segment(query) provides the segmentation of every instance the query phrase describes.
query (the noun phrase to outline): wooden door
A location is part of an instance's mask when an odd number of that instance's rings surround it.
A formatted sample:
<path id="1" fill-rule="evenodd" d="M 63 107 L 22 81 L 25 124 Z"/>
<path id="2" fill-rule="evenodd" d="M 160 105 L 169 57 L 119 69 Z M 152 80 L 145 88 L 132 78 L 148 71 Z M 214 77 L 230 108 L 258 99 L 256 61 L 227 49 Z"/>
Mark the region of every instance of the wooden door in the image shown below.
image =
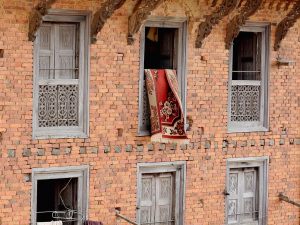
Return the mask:
<path id="1" fill-rule="evenodd" d="M 175 191 L 174 174 L 172 173 L 159 173 L 161 174 L 142 175 L 142 181 L 140 201 L 140 224 L 143 225 L 175 225 L 175 216 L 174 214 L 175 210 L 175 202 L 174 195 Z"/>

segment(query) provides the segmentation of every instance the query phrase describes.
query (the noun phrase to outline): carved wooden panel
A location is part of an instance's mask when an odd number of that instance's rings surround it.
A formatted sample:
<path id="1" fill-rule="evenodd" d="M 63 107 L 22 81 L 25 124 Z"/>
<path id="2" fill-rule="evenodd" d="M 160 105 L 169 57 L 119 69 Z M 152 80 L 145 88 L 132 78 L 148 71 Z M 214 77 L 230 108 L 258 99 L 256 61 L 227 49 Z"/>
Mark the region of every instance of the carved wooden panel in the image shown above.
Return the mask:
<path id="1" fill-rule="evenodd" d="M 28 37 L 29 41 L 34 41 L 35 39 L 36 32 L 41 24 L 42 22 L 42 17 L 47 14 L 48 9 L 54 4 L 56 0 L 41 0 L 38 4 L 38 5 L 33 8 L 30 14 L 29 19 L 29 26 Z"/>
<path id="2" fill-rule="evenodd" d="M 130 46 L 134 42 L 133 35 L 138 32 L 142 24 L 147 18 L 150 14 L 159 4 L 163 2 L 163 0 L 139 0 L 136 5 L 131 16 L 129 17 L 128 28 L 128 39 L 127 41 Z"/>
<path id="3" fill-rule="evenodd" d="M 230 21 L 227 26 L 226 32 L 225 45 L 226 49 L 229 49 L 234 38 L 236 38 L 240 30 L 240 27 L 244 25 L 247 19 L 257 11 L 261 5 L 263 0 L 247 0 L 245 4 L 242 7 L 241 12 Z"/>
<path id="4" fill-rule="evenodd" d="M 196 45 L 195 43 L 196 48 L 201 48 L 203 41 L 211 32 L 213 28 L 213 26 L 217 25 L 221 19 L 228 15 L 230 12 L 234 10 L 237 5 L 237 3 L 240 1 L 236 0 L 223 0 L 222 4 L 210 15 L 206 17 L 206 20 L 200 24 L 198 28 L 198 32 L 196 40 Z M 213 5 L 216 4 L 213 1 Z"/>
<path id="5" fill-rule="evenodd" d="M 276 29 L 275 39 L 274 48 L 275 51 L 279 50 L 281 42 L 285 37 L 287 34 L 289 30 L 296 22 L 300 17 L 300 0 L 298 0 L 292 9 L 287 15 L 279 24 Z"/>
<path id="6" fill-rule="evenodd" d="M 107 20 L 111 17 L 113 13 L 123 5 L 126 1 L 127 0 L 106 0 L 101 6 L 101 7 L 94 15 L 92 21 L 91 27 L 91 31 L 92 43 L 95 43 L 97 34 L 100 32 Z"/>

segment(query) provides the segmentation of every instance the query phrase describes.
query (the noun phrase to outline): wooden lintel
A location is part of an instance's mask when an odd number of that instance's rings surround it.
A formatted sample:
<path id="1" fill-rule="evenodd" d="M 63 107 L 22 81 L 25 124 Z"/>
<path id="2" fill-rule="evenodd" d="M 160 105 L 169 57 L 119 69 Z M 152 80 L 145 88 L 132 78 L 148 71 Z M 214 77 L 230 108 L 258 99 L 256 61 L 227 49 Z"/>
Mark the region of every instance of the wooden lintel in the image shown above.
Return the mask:
<path id="1" fill-rule="evenodd" d="M 284 39 L 288 32 L 291 27 L 293 27 L 296 22 L 300 17 L 300 0 L 298 0 L 291 10 L 287 15 L 278 25 L 276 29 L 275 38 L 274 49 L 275 51 L 279 50 L 281 43 L 282 40 Z"/>
<path id="2" fill-rule="evenodd" d="M 246 22 L 247 19 L 257 11 L 260 7 L 263 1 L 264 0 L 247 0 L 245 4 L 242 7 L 241 12 L 237 15 L 228 23 L 226 31 L 225 45 L 226 49 L 229 49 L 234 38 L 236 38 L 239 33 L 241 26 L 243 26 Z"/>
<path id="3" fill-rule="evenodd" d="M 29 26 L 28 37 L 29 41 L 34 41 L 35 39 L 36 32 L 41 24 L 42 22 L 42 17 L 47 14 L 47 12 L 55 2 L 57 0 L 40 0 L 40 2 L 34 7 L 30 13 L 29 20 Z"/>
<path id="4" fill-rule="evenodd" d="M 206 17 L 206 20 L 199 25 L 198 30 L 195 46 L 197 48 L 201 48 L 203 43 L 203 41 L 211 32 L 214 26 L 218 24 L 221 19 L 222 19 L 235 9 L 239 1 L 240 0 L 223 0 L 222 4 L 210 15 Z M 214 6 L 217 2 L 213 2 Z"/>
<path id="5" fill-rule="evenodd" d="M 106 22 L 112 15 L 116 10 L 123 6 L 123 4 L 127 1 L 125 0 L 106 0 L 101 6 L 99 10 L 97 10 L 93 17 L 91 25 L 91 42 L 94 43 L 96 42 L 97 38 L 96 38 L 98 33 L 100 32 Z"/>
<path id="6" fill-rule="evenodd" d="M 129 45 L 132 45 L 134 41 L 133 35 L 137 33 L 142 25 L 143 22 L 147 19 L 151 12 L 152 11 L 159 6 L 159 4 L 163 2 L 163 0 L 139 0 L 136 5 L 131 16 L 129 17 L 128 26 L 128 37 L 127 41 Z"/>

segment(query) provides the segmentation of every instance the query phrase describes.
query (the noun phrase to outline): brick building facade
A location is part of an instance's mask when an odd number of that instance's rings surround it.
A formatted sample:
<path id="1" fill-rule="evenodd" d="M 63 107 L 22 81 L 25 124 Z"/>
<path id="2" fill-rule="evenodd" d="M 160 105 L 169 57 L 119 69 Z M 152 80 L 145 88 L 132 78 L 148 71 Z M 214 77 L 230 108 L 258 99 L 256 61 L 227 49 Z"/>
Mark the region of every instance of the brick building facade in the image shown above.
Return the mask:
<path id="1" fill-rule="evenodd" d="M 36 47 L 41 36 L 32 41 L 28 40 L 29 24 L 34 25 L 35 21 L 29 20 L 38 10 L 39 0 L 0 0 L 0 201 L 0 225 L 25 224 L 38 222 L 37 212 L 49 199 L 39 199 L 41 195 L 47 195 L 47 190 L 38 194 L 38 190 L 56 180 L 60 192 L 68 178 L 74 177 L 68 189 L 80 211 L 79 218 L 100 221 L 107 225 L 127 223 L 115 217 L 115 207 L 121 208 L 121 213 L 135 221 L 141 220 L 143 208 L 149 217 L 156 217 L 146 208 L 159 206 L 158 200 L 151 200 L 150 206 L 143 202 L 143 181 L 150 180 L 155 187 L 160 187 L 162 179 L 172 179 L 174 195 L 169 198 L 173 201 L 169 209 L 171 224 L 197 225 L 246 224 L 298 225 L 300 221 L 299 208 L 280 200 L 278 196 L 281 192 L 298 202 L 300 198 L 300 90 L 300 21 L 296 19 L 281 42 L 279 50 L 274 50 L 279 24 L 294 13 L 295 18 L 299 17 L 299 1 L 251 1 L 241 1 L 225 1 L 225 11 L 219 11 L 223 1 L 188 0 L 142 1 L 139 8 L 135 6 L 138 1 L 53 0 L 41 24 L 33 34 L 49 29 L 48 41 L 61 34 L 55 33 L 64 22 L 77 39 L 73 53 L 50 47 L 57 54 L 74 54 L 78 59 L 79 72 L 72 72 L 72 76 L 82 76 L 79 83 L 61 83 L 55 85 L 79 85 L 79 113 L 76 125 L 80 130 L 56 130 L 39 122 L 40 114 L 34 110 L 40 106 L 39 90 L 50 83 L 37 82 L 37 61 L 37 55 L 51 58 L 51 52 Z M 189 144 L 173 141 L 167 143 L 152 142 L 149 135 L 141 136 L 141 98 L 142 94 L 140 80 L 144 56 L 140 46 L 145 44 L 145 26 L 148 22 L 148 27 L 159 27 L 180 30 L 179 25 L 184 23 L 181 51 L 184 77 L 180 83 L 187 121 Z M 237 15 L 245 15 L 247 22 L 238 27 L 241 32 L 260 34 L 254 46 L 263 56 L 256 64 L 261 66 L 260 75 L 264 101 L 259 99 L 263 120 L 260 126 L 251 131 L 252 123 L 242 131 L 238 129 L 243 125 L 230 122 L 232 100 L 228 96 L 236 79 L 231 78 L 234 68 L 234 50 L 227 49 L 225 39 L 230 36 L 230 25 Z M 256 194 L 245 197 L 254 201 L 251 212 L 246 213 L 245 208 L 229 213 L 230 204 L 235 201 L 246 204 L 246 200 L 238 194 L 235 198 L 229 186 L 232 179 L 246 179 L 247 173 L 256 175 Z M 200 24 L 206 22 L 210 15 L 220 22 L 213 26 L 210 34 L 195 47 Z M 239 213 L 248 218 L 251 223 L 241 222 Z M 90 44 L 91 32 L 96 38 Z M 267 33 L 255 28 L 265 28 Z M 66 45 L 73 42 L 67 38 Z M 133 18 L 129 27 L 128 18 Z M 249 4 L 253 10 L 245 8 Z"/>

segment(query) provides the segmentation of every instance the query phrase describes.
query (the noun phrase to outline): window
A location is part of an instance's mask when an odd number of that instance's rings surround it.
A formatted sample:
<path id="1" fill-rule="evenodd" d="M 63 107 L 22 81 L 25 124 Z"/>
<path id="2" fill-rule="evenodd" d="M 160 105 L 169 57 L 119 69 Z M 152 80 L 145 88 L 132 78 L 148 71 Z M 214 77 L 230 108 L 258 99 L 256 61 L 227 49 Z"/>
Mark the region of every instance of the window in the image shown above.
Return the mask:
<path id="1" fill-rule="evenodd" d="M 44 222 L 49 222 L 58 220 L 63 222 L 63 224 L 73 225 L 77 225 L 83 224 L 83 222 L 86 218 L 87 214 L 88 184 L 88 166 L 80 166 L 78 167 L 51 168 L 33 169 L 32 174 L 32 213 L 31 220 L 32 224 L 38 224 Z"/>
<path id="2" fill-rule="evenodd" d="M 144 69 L 176 69 L 181 101 L 184 114 L 186 110 L 186 104 L 185 100 L 186 96 L 186 66 L 187 32 L 187 25 L 185 19 L 155 18 L 151 20 L 147 21 L 142 29 L 141 40 L 141 49 L 140 72 L 139 95 L 139 124 L 138 135 L 143 136 L 150 135 L 150 113 L 146 88 L 144 74 Z"/>
<path id="3" fill-rule="evenodd" d="M 140 225 L 156 224 L 171 225 L 183 225 L 183 217 L 184 203 L 183 199 L 184 193 L 185 167 L 185 162 L 174 162 L 172 163 L 154 163 L 138 164 L 138 171 L 138 211 L 137 220 Z"/>
<path id="4" fill-rule="evenodd" d="M 228 128 L 229 132 L 240 132 L 263 131 L 267 131 L 268 127 L 268 76 L 269 54 L 269 27 L 266 25 L 248 24 L 242 28 L 238 36 L 234 39 L 231 54 L 229 89 L 229 119 Z"/>
<path id="5" fill-rule="evenodd" d="M 78 15 L 73 12 L 65 11 L 52 11 L 48 13 L 50 14 L 43 17 L 43 21 L 38 31 L 34 46 L 35 57 L 34 58 L 34 95 L 33 128 L 33 134 L 34 138 L 57 138 L 80 137 L 86 137 L 88 130 L 88 75 L 89 71 L 88 66 L 89 49 L 88 40 L 89 28 L 86 14 L 78 12 Z"/>
<path id="6" fill-rule="evenodd" d="M 267 225 L 267 220 L 266 216 L 267 210 L 267 172 L 268 158 L 262 157 L 262 158 L 228 159 L 227 166 L 227 204 L 227 224 L 234 225 L 239 225 L 248 224 L 255 225 Z"/>

